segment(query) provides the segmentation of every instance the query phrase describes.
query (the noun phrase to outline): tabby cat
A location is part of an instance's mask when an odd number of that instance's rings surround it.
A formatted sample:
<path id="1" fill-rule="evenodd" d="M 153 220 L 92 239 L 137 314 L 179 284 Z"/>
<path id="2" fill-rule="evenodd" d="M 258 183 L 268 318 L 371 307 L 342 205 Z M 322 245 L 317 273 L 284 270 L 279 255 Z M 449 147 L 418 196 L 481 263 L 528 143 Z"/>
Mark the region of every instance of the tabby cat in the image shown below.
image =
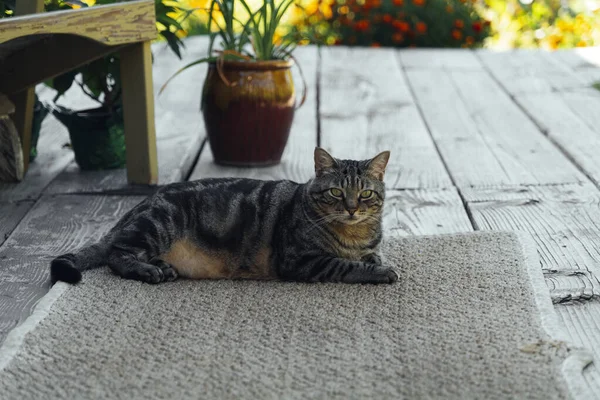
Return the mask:
<path id="1" fill-rule="evenodd" d="M 315 177 L 303 185 L 288 180 L 272 181 L 227 178 L 198 180 L 167 185 L 129 211 L 98 243 L 58 257 L 51 262 L 52 281 L 80 282 L 82 271 L 108 264 L 112 271 L 122 277 L 152 283 L 171 281 L 179 277 L 191 278 L 270 279 L 310 282 L 323 281 L 353 283 L 393 283 L 399 278 L 391 267 L 383 265 L 376 251 L 382 238 L 381 219 L 385 193 L 383 179 L 390 152 L 385 151 L 370 160 L 357 161 L 336 159 L 320 147 L 314 151 Z"/>

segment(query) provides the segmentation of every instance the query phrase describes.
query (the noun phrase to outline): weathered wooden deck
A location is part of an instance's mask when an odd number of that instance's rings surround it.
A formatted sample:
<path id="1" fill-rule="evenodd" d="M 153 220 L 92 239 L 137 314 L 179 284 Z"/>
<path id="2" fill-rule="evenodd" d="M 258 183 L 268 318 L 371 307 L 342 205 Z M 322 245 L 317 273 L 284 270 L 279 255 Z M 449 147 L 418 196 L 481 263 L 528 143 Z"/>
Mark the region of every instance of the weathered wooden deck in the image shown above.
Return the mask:
<path id="1" fill-rule="evenodd" d="M 343 158 L 367 158 L 386 148 L 393 153 L 386 177 L 389 193 L 384 223 L 388 235 L 419 235 L 484 230 L 526 230 L 535 237 L 547 281 L 557 311 L 574 342 L 592 349 L 600 361 L 600 92 L 590 86 L 600 79 L 600 49 L 555 52 L 527 51 L 496 53 L 490 51 L 357 49 L 307 47 L 297 52 L 310 88 L 308 100 L 297 115 L 282 165 L 252 170 L 216 167 L 205 139 L 198 101 L 206 67 L 185 72 L 157 99 L 156 108 L 161 184 L 187 179 L 221 176 L 245 176 L 270 179 L 286 178 L 304 182 L 313 173 L 312 152 L 317 144 Z M 52 116 L 45 121 L 39 147 L 41 152 L 21 185 L 0 184 L 0 342 L 8 330 L 24 319 L 48 287 L 48 261 L 54 256 L 100 237 L 118 217 L 143 198 L 144 191 L 126 186 L 125 171 L 81 173 L 74 163 L 72 153 L 63 146 L 69 136 Z M 189 38 L 184 62 L 177 59 L 161 46 L 155 47 L 154 77 L 157 89 L 182 63 L 205 52 L 204 38 Z M 600 365 L 591 365 L 583 372 L 590 386 L 600 397 Z M 69 102 L 81 105 L 81 98 L 75 91 L 68 96 Z"/>

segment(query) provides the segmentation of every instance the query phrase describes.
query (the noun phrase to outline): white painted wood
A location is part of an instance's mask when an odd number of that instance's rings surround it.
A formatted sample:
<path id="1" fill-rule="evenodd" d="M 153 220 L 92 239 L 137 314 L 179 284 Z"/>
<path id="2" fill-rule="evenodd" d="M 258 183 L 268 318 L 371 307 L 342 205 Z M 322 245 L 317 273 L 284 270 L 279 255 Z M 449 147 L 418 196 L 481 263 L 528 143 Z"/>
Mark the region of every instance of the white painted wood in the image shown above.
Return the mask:
<path id="1" fill-rule="evenodd" d="M 430 68 L 441 69 L 439 68 L 456 69 L 472 69 L 479 70 L 484 68 L 473 51 L 468 49 L 447 49 L 441 48 L 439 49 L 405 49 L 399 50 L 399 56 L 403 66 L 407 68 L 413 68 L 417 69 Z"/>
<path id="2" fill-rule="evenodd" d="M 595 183 L 600 184 L 600 165 L 597 158 L 600 153 L 600 125 L 595 126 L 592 124 L 597 117 L 592 115 L 588 125 L 572 110 L 576 108 L 568 104 L 559 93 L 536 93 L 516 96 L 516 100 L 534 120 L 539 127 L 562 149 L 566 152 L 569 156 Z M 600 99 L 587 98 L 590 103 L 600 107 Z M 600 109 L 596 107 L 596 112 L 591 112 L 596 115 Z"/>
<path id="3" fill-rule="evenodd" d="M 501 184 L 515 184 L 527 181 L 523 177 L 523 170 L 520 166 L 513 163 L 504 163 L 494 154 L 500 150 L 486 139 L 487 130 L 481 131 L 474 122 L 465 104 L 461 98 L 452 80 L 446 71 L 429 69 L 406 69 L 407 78 L 429 129 L 454 181 L 459 187 L 468 186 L 481 186 Z"/>
<path id="4" fill-rule="evenodd" d="M 299 182 L 304 182 L 311 178 L 314 174 L 313 158 L 314 150 L 317 144 L 317 84 L 318 50 L 315 46 L 298 47 L 294 54 L 300 64 L 308 86 L 307 98 L 303 106 L 296 111 L 287 145 L 282 156 L 281 164 L 275 166 L 260 168 L 241 168 L 221 166 L 214 163 L 212 154 L 208 142 L 204 147 L 192 174 L 190 180 L 213 177 L 242 177 L 258 179 L 288 179 Z M 302 86 L 301 79 L 296 68 L 294 68 L 294 82 L 298 96 L 301 96 Z"/>
<path id="5" fill-rule="evenodd" d="M 450 71 L 449 74 L 457 90 L 459 98 L 464 102 L 473 122 L 498 160 L 507 170 L 518 171 L 519 177 L 512 178 L 514 183 L 525 184 L 543 184 L 574 183 L 586 181 L 585 176 L 547 139 L 524 111 L 520 109 L 503 90 L 486 72 L 472 71 Z"/>
<path id="6" fill-rule="evenodd" d="M 383 218 L 384 236 L 389 237 L 398 237 L 414 235 L 426 235 L 455 233 L 472 231 L 473 229 L 460 197 L 454 188 L 446 189 L 408 190 L 387 190 Z"/>
<path id="7" fill-rule="evenodd" d="M 549 53 L 550 57 L 557 62 L 565 66 L 574 73 L 585 86 L 588 86 L 596 82 L 600 82 L 600 47 L 588 47 L 584 48 L 562 49 Z"/>
<path id="8" fill-rule="evenodd" d="M 478 50 L 477 54 L 483 63 L 502 84 L 510 94 L 549 92 L 557 90 L 567 90 L 586 86 L 585 82 L 571 69 L 553 59 L 548 52 L 539 50 L 521 49 L 516 49 L 509 51 L 497 51 L 485 49 Z"/>
<path id="9" fill-rule="evenodd" d="M 600 306 L 598 295 L 600 286 L 600 193 L 591 183 L 581 185 L 566 185 L 540 186 L 488 189 L 465 189 L 463 193 L 478 230 L 521 230 L 529 232 L 536 242 L 543 269 L 547 270 L 546 278 L 555 301 L 570 294 L 575 302 L 565 303 L 555 306 L 574 342 L 590 349 L 598 356 L 600 355 L 600 336 L 598 329 Z M 586 369 L 584 375 L 589 385 L 595 393 L 600 393 L 600 370 L 595 364 Z M 559 270 L 558 274 L 552 270 Z"/>
<path id="10" fill-rule="evenodd" d="M 178 59 L 163 43 L 155 43 L 152 48 L 154 57 L 153 68 L 153 75 L 155 102 L 155 118 L 159 171 L 159 185 L 185 180 L 195 161 L 205 136 L 200 110 L 200 96 L 207 66 L 200 65 L 186 71 L 170 82 L 163 93 L 159 96 L 158 91 L 171 75 L 184 65 L 194 60 L 206 56 L 209 42 L 205 36 L 185 38 L 185 48 L 182 52 L 182 60 Z M 98 171 L 81 171 L 74 161 L 48 187 L 47 193 L 100 192 L 104 191 L 129 190 L 130 186 L 127 182 L 126 169 Z M 84 95 L 79 88 L 73 87 L 59 103 L 72 108 L 81 109 L 87 107 L 96 107 L 95 103 Z"/>
<path id="11" fill-rule="evenodd" d="M 391 158 L 386 171 L 386 184 L 389 189 L 451 187 L 452 183 L 417 109 L 401 69 L 392 50 L 373 51 L 337 47 L 324 50 L 322 54 L 320 97 L 321 135 L 321 146 L 339 159 L 368 159 L 385 150 L 391 151 Z"/>
<path id="12" fill-rule="evenodd" d="M 566 330 L 574 344 L 591 350 L 595 362 L 590 365 L 583 371 L 583 375 L 589 386 L 591 392 L 596 394 L 600 393 L 600 368 L 597 361 L 600 360 L 600 303 L 597 298 L 591 301 L 576 302 L 571 304 L 555 306 L 555 308 L 566 329 Z"/>
<path id="13" fill-rule="evenodd" d="M 533 122 L 511 100 L 485 71 L 469 71 L 415 70 L 407 69 L 406 74 L 428 127 L 455 182 L 459 187 L 578 182 L 585 180 L 584 176 L 545 138 Z"/>
<path id="14" fill-rule="evenodd" d="M 600 132 L 600 112 L 597 111 L 600 109 L 600 90 L 593 88 L 584 88 L 571 91 L 561 92 L 559 94 L 565 103 L 567 104 L 571 111 L 584 121 L 588 126 L 588 127 L 596 132 Z"/>

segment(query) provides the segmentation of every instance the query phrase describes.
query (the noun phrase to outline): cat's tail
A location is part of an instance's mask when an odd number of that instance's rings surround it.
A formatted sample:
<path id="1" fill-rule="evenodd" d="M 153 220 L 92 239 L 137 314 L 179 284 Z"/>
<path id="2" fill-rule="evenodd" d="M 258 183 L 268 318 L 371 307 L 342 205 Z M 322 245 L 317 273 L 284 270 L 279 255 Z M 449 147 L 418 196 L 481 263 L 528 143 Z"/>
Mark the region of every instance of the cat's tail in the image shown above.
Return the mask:
<path id="1" fill-rule="evenodd" d="M 108 254 L 108 246 L 101 242 L 100 243 L 85 247 L 73 253 L 69 253 L 61 255 L 51 261 L 50 270 L 51 280 L 53 285 L 56 281 L 63 281 L 69 283 L 77 283 L 81 281 L 82 275 L 82 271 L 99 267 L 105 264 Z"/>

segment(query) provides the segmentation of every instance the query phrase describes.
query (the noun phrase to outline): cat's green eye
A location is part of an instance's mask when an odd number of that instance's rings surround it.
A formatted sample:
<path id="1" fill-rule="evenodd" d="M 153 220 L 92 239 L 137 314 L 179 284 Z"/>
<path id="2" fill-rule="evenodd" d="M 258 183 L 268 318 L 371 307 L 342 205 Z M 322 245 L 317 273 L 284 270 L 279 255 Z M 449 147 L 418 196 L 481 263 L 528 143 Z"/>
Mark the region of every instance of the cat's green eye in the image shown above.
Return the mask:
<path id="1" fill-rule="evenodd" d="M 342 190 L 341 190 L 337 188 L 331 188 L 329 191 L 332 196 L 337 197 L 341 197 L 343 193 Z"/>
<path id="2" fill-rule="evenodd" d="M 360 193 L 360 197 L 363 199 L 365 199 L 369 198 L 373 195 L 373 191 L 371 190 L 365 190 Z"/>

